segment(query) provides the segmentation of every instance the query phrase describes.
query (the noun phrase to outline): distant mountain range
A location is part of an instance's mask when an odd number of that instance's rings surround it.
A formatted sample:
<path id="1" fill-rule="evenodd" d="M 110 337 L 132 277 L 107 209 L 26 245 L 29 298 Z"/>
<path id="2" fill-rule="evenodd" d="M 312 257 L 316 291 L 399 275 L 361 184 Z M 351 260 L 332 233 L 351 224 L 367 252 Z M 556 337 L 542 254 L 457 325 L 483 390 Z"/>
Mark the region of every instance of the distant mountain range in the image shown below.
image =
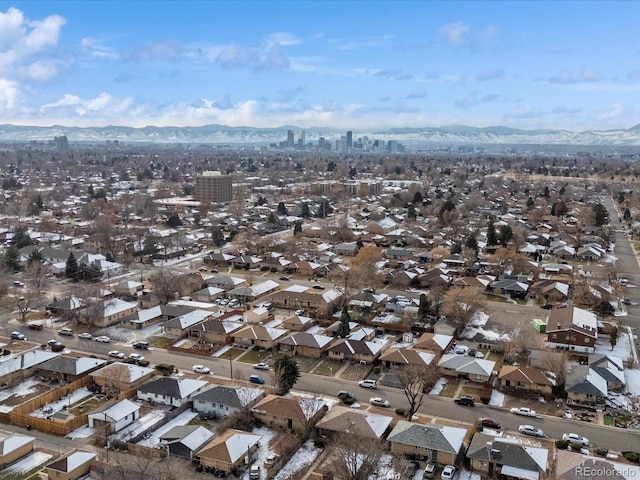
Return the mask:
<path id="1" fill-rule="evenodd" d="M 149 126 L 141 128 L 118 126 L 94 127 L 72 127 L 58 126 L 42 127 L 5 124 L 0 126 L 0 142 L 50 141 L 56 136 L 66 135 L 70 143 L 88 143 L 115 140 L 127 143 L 182 143 L 205 144 L 257 145 L 279 144 L 287 139 L 287 130 L 293 130 L 297 142 L 301 127 L 283 126 L 275 128 L 235 127 L 214 124 L 198 127 L 159 127 Z M 640 146 L 640 124 L 628 129 L 573 131 L 543 129 L 525 130 L 499 126 L 481 128 L 461 125 L 437 127 L 395 128 L 382 131 L 354 131 L 354 140 L 365 136 L 372 140 L 394 140 L 413 148 L 432 146 L 459 145 L 507 145 L 512 144 L 553 145 L 618 146 Z M 320 137 L 334 142 L 347 132 L 328 128 L 312 127 L 305 129 L 305 141 L 316 143 Z"/>

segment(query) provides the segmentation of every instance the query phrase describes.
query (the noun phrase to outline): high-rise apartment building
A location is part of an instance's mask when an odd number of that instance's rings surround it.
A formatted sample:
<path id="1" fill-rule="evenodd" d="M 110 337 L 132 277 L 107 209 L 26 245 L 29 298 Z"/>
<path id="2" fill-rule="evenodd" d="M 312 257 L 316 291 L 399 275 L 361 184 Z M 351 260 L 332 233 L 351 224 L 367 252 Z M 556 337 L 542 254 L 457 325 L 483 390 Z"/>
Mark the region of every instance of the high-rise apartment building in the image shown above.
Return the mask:
<path id="1" fill-rule="evenodd" d="M 347 131 L 346 134 L 346 151 L 350 154 L 353 150 L 353 132 L 351 131 Z"/>
<path id="2" fill-rule="evenodd" d="M 293 148 L 294 146 L 294 134 L 293 130 L 288 130 L 287 135 L 287 145 L 289 148 Z"/>
<path id="3" fill-rule="evenodd" d="M 212 203 L 222 203 L 231 201 L 233 189 L 232 178 L 230 175 L 225 175 L 218 171 L 205 171 L 201 175 L 197 176 L 195 185 L 194 194 L 195 199 L 201 202 Z"/>

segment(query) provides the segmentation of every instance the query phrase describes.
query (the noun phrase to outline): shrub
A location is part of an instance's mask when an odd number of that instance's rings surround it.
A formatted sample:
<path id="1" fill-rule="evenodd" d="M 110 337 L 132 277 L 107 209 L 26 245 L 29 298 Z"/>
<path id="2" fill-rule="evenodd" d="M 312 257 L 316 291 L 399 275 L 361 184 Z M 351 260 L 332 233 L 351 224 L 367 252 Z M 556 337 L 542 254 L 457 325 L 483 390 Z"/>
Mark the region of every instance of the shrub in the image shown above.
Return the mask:
<path id="1" fill-rule="evenodd" d="M 168 364 L 157 364 L 155 368 L 161 375 L 166 376 L 170 375 L 173 373 L 175 368 L 174 365 Z"/>
<path id="2" fill-rule="evenodd" d="M 324 437 L 316 437 L 313 442 L 315 447 L 319 448 L 323 448 L 327 446 L 328 444 L 328 438 Z"/>
<path id="3" fill-rule="evenodd" d="M 7 356 L 11 354 L 10 350 L 6 349 L 5 348 L 2 352 L 2 353 L 3 356 Z"/>
<path id="4" fill-rule="evenodd" d="M 381 368 L 379 366 L 375 366 L 377 367 L 374 367 L 373 372 L 374 374 L 379 375 L 381 371 Z"/>
<path id="5" fill-rule="evenodd" d="M 557 449 L 561 450 L 565 450 L 568 449 L 569 445 L 569 442 L 565 440 L 557 440 L 555 443 Z"/>
<path id="6" fill-rule="evenodd" d="M 594 451 L 597 455 L 604 457 L 608 454 L 609 450 L 607 448 L 597 447 L 599 448 L 595 448 Z"/>
<path id="7" fill-rule="evenodd" d="M 406 410 L 403 408 L 396 408 L 395 411 L 396 414 L 400 416 L 405 416 L 406 414 Z"/>
<path id="8" fill-rule="evenodd" d="M 144 367 L 148 367 L 150 364 L 151 363 L 147 360 L 139 360 L 136 362 L 138 366 Z"/>
<path id="9" fill-rule="evenodd" d="M 632 451 L 625 451 L 627 452 L 622 452 L 623 457 L 627 460 L 633 463 L 640 463 L 640 453 Z"/>
<path id="10" fill-rule="evenodd" d="M 65 346 L 63 345 L 54 345 L 51 347 L 51 351 L 54 352 L 62 352 L 65 348 Z"/>
<path id="11" fill-rule="evenodd" d="M 342 400 L 344 404 L 349 406 L 350 405 L 354 404 L 356 400 L 354 398 L 350 397 L 346 397 Z"/>

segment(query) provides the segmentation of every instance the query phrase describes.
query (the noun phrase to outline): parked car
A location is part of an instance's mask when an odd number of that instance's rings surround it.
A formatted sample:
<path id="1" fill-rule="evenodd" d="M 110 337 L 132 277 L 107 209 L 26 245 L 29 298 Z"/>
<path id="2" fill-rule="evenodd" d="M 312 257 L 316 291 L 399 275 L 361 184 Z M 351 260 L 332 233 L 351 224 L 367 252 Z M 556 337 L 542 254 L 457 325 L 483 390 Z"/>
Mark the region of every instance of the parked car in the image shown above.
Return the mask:
<path id="1" fill-rule="evenodd" d="M 260 479 L 261 472 L 260 471 L 260 466 L 255 464 L 250 467 L 250 471 L 249 478 L 252 480 Z"/>
<path id="2" fill-rule="evenodd" d="M 344 400 L 348 398 L 355 400 L 356 400 L 356 396 L 352 392 L 346 391 L 339 391 L 337 395 L 337 396 L 340 400 Z"/>
<path id="3" fill-rule="evenodd" d="M 135 360 L 137 361 L 141 361 L 145 359 L 145 357 L 140 354 L 136 353 L 133 353 L 129 354 L 129 359 Z"/>
<path id="4" fill-rule="evenodd" d="M 27 337 L 23 334 L 22 333 L 17 331 L 13 331 L 10 335 L 10 338 L 16 340 L 27 340 Z"/>
<path id="5" fill-rule="evenodd" d="M 540 429 L 530 425 L 520 425 L 518 429 L 520 433 L 527 435 L 538 437 L 543 437 L 545 436 L 544 431 Z"/>
<path id="6" fill-rule="evenodd" d="M 253 368 L 257 370 L 269 370 L 269 366 L 265 363 L 261 362 L 253 365 Z"/>
<path id="7" fill-rule="evenodd" d="M 92 334 L 88 333 L 89 332 L 85 332 L 78 335 L 78 338 L 82 339 L 86 339 L 90 340 L 93 338 Z"/>
<path id="8" fill-rule="evenodd" d="M 262 377 L 258 375 L 250 375 L 249 378 L 249 382 L 257 384 L 263 384 L 265 383 L 265 379 Z"/>
<path id="9" fill-rule="evenodd" d="M 366 379 L 367 380 L 363 380 L 358 383 L 360 387 L 364 388 L 377 389 L 377 382 L 376 380 Z"/>
<path id="10" fill-rule="evenodd" d="M 533 410 L 529 408 L 525 407 L 520 407 L 518 408 L 513 408 L 509 411 L 513 414 L 524 416 L 532 417 L 536 417 L 536 412 Z"/>
<path id="11" fill-rule="evenodd" d="M 452 465 L 446 465 L 443 470 L 441 474 L 441 480 L 451 480 L 455 477 L 456 471 L 456 467 Z"/>
<path id="12" fill-rule="evenodd" d="M 193 366 L 193 370 L 195 373 L 204 374 L 208 374 L 212 371 L 207 367 L 202 365 L 195 365 Z"/>
<path id="13" fill-rule="evenodd" d="M 43 330 L 43 325 L 41 324 L 32 323 L 28 325 L 28 327 L 30 330 L 34 330 L 39 331 Z"/>
<path id="14" fill-rule="evenodd" d="M 383 407 L 389 407 L 390 405 L 389 401 L 381 397 L 371 397 L 369 401 L 370 404 L 374 406 Z"/>
<path id="15" fill-rule="evenodd" d="M 484 417 L 480 419 L 480 421 L 481 425 L 490 428 L 496 429 L 500 429 L 502 428 L 501 424 L 494 419 L 489 417 Z"/>
<path id="16" fill-rule="evenodd" d="M 278 278 L 281 280 L 284 281 L 289 281 L 289 278 L 285 276 L 282 276 Z"/>
<path id="17" fill-rule="evenodd" d="M 311 288 L 319 290 L 324 290 L 325 288 L 324 286 L 320 285 L 315 285 Z"/>
<path id="18" fill-rule="evenodd" d="M 566 433 L 562 435 L 562 439 L 569 442 L 572 445 L 577 445 L 581 447 L 589 447 L 589 442 L 588 438 L 582 436 L 574 433 Z"/>
<path id="19" fill-rule="evenodd" d="M 459 405 L 467 406 L 471 406 L 471 407 L 475 406 L 475 401 L 474 397 L 468 396 L 465 396 L 461 397 L 456 397 L 454 398 L 454 402 Z"/>
<path id="20" fill-rule="evenodd" d="M 139 349 L 148 350 L 149 348 L 149 342 L 143 341 L 139 341 L 141 342 L 136 342 L 133 344 L 133 348 L 135 349 Z"/>
<path id="21" fill-rule="evenodd" d="M 416 461 L 409 461 L 405 469 L 405 477 L 411 479 L 413 479 L 416 473 L 419 468 L 419 463 Z"/>
<path id="22" fill-rule="evenodd" d="M 49 346 L 53 346 L 56 345 L 61 344 L 60 342 L 54 339 L 52 339 L 47 342 L 48 347 Z"/>
<path id="23" fill-rule="evenodd" d="M 110 338 L 107 336 L 99 336 L 94 338 L 95 341 L 101 343 L 110 343 Z"/>
<path id="24" fill-rule="evenodd" d="M 74 334 L 73 330 L 70 328 L 63 328 L 59 330 L 58 329 L 58 334 L 64 336 L 73 336 Z"/>
<path id="25" fill-rule="evenodd" d="M 297 316 L 301 316 L 304 315 L 305 311 L 301 309 L 297 310 L 293 313 Z"/>
<path id="26" fill-rule="evenodd" d="M 429 460 L 426 463 L 423 473 L 423 479 L 431 479 L 435 478 L 435 476 L 437 469 L 437 463 Z"/>
<path id="27" fill-rule="evenodd" d="M 126 356 L 125 354 L 116 350 L 112 351 L 111 351 L 107 354 L 111 357 L 120 359 L 124 359 Z"/>
<path id="28" fill-rule="evenodd" d="M 17 281 L 13 281 L 14 288 L 15 287 L 20 288 L 24 288 L 25 284 L 23 282 L 19 281 L 15 280 Z"/>

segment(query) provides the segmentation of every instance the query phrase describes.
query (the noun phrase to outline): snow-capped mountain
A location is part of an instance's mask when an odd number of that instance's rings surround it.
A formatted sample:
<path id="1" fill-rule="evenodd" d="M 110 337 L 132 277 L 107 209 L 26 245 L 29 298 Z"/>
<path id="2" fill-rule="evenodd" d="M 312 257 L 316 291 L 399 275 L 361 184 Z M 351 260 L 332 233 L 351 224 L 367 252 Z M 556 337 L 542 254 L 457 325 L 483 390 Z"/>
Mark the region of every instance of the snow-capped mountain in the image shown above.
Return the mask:
<path id="1" fill-rule="evenodd" d="M 56 136 L 67 135 L 69 142 L 102 142 L 106 140 L 117 140 L 128 143 L 183 143 L 264 145 L 286 141 L 288 130 L 292 130 L 296 136 L 304 129 L 306 141 L 316 143 L 321 136 L 332 142 L 346 133 L 337 129 L 313 127 L 305 129 L 293 126 L 284 126 L 273 128 L 233 127 L 215 124 L 196 127 L 158 127 L 150 126 L 139 128 L 119 126 L 94 127 L 38 126 L 21 126 L 6 124 L 0 126 L 0 141 L 7 142 L 40 141 L 52 140 Z M 383 131 L 353 131 L 354 140 L 365 136 L 372 140 L 394 140 L 413 147 L 433 145 L 470 144 L 505 144 L 631 146 L 640 145 L 640 124 L 628 129 L 606 130 L 590 130 L 579 132 L 543 129 L 531 130 L 516 129 L 503 126 L 486 127 L 480 128 L 461 125 L 438 127 L 396 128 Z"/>

